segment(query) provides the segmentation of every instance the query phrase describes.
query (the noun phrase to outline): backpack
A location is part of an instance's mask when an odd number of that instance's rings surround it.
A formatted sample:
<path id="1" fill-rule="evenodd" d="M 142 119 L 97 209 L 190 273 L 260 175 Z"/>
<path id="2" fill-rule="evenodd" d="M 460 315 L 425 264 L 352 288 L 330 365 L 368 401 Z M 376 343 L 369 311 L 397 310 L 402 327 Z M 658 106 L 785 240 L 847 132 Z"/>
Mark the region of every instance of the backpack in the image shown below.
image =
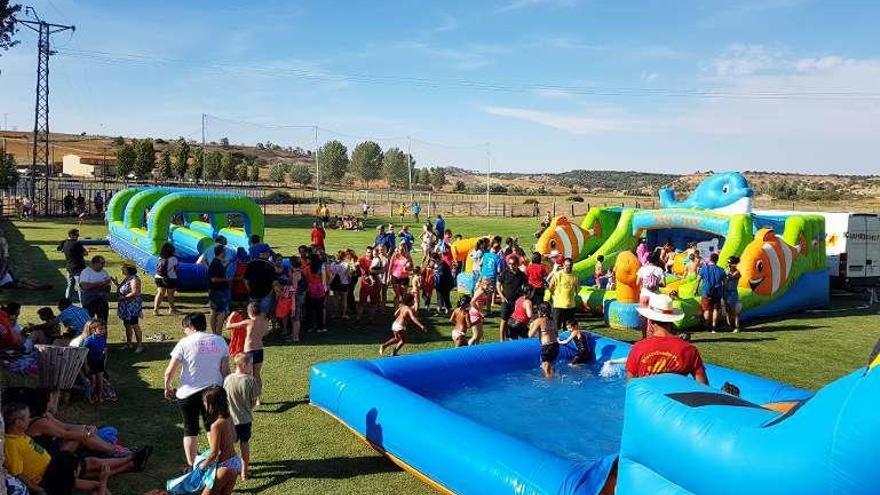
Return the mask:
<path id="1" fill-rule="evenodd" d="M 156 269 L 156 276 L 160 278 L 167 278 L 168 274 L 168 258 L 160 258 L 157 264 Z"/>

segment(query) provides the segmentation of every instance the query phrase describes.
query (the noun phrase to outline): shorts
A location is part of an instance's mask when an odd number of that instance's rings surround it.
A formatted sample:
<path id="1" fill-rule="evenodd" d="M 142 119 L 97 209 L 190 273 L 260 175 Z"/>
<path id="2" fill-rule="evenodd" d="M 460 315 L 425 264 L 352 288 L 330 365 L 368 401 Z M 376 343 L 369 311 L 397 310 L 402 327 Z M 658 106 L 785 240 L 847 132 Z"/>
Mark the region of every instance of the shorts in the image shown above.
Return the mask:
<path id="1" fill-rule="evenodd" d="M 552 310 L 552 317 L 555 324 L 557 328 L 561 328 L 565 326 L 566 322 L 574 317 L 575 313 L 575 308 L 558 308 L 554 307 Z"/>
<path id="2" fill-rule="evenodd" d="M 290 297 L 283 297 L 277 301 L 275 312 L 275 316 L 278 318 L 286 318 L 294 315 L 294 310 L 293 299 Z"/>
<path id="3" fill-rule="evenodd" d="M 530 298 L 533 304 L 539 304 L 544 301 L 546 289 L 545 287 L 532 287 L 531 291 L 532 290 Z"/>
<path id="4" fill-rule="evenodd" d="M 507 300 L 509 301 L 502 303 L 500 311 L 500 319 L 505 320 L 509 319 L 513 312 L 515 306 L 515 302 Z"/>
<path id="5" fill-rule="evenodd" d="M 255 349 L 257 350 L 247 351 L 247 354 L 251 357 L 253 365 L 260 364 L 264 362 L 264 349 Z"/>
<path id="6" fill-rule="evenodd" d="M 570 364 L 585 364 L 589 363 L 593 361 L 594 355 L 588 352 L 579 353 L 571 360 Z"/>
<path id="7" fill-rule="evenodd" d="M 464 331 L 460 330 L 453 330 L 451 335 L 453 342 L 457 342 L 462 339 L 466 339 L 466 334 Z"/>
<path id="8" fill-rule="evenodd" d="M 76 471 L 78 467 L 84 473 L 82 462 L 77 459 L 75 454 L 66 451 L 62 451 L 57 453 L 53 453 L 44 473 L 41 486 L 46 489 L 50 489 L 57 493 L 61 490 L 70 490 L 66 493 L 73 493 L 73 489 L 76 481 Z"/>
<path id="9" fill-rule="evenodd" d="M 139 323 L 139 318 L 140 317 L 136 316 L 135 317 L 127 319 L 125 318 L 121 318 L 121 322 L 122 321 L 124 325 L 138 325 Z"/>
<path id="10" fill-rule="evenodd" d="M 252 435 L 252 422 L 247 422 L 249 423 L 236 424 L 235 429 L 236 435 L 239 442 L 245 443 L 249 442 Z"/>
<path id="11" fill-rule="evenodd" d="M 225 289 L 221 290 L 213 290 L 209 291 L 209 306 L 212 311 L 218 313 L 225 313 L 229 305 L 229 301 L 227 295 L 227 293 Z"/>
<path id="12" fill-rule="evenodd" d="M 404 286 L 408 287 L 409 285 L 409 277 L 396 277 L 392 276 L 391 279 L 391 285 L 396 286 Z"/>
<path id="13" fill-rule="evenodd" d="M 469 310 L 469 316 L 472 324 L 476 324 L 482 322 L 485 317 L 478 309 L 472 307 Z"/>
<path id="14" fill-rule="evenodd" d="M 157 287 L 167 289 L 171 289 L 173 290 L 177 288 L 177 278 L 159 277 L 155 277 L 155 283 Z"/>
<path id="15" fill-rule="evenodd" d="M 528 324 L 519 321 L 512 318 L 508 318 L 506 328 L 507 338 L 513 340 L 519 339 L 523 339 L 528 337 Z"/>
<path id="16" fill-rule="evenodd" d="M 185 437 L 197 436 L 200 432 L 199 421 L 200 416 L 204 424 L 206 432 L 210 430 L 210 422 L 204 407 L 203 400 L 203 392 L 208 389 L 203 389 L 185 398 L 177 399 L 177 404 L 180 411 L 183 422 L 184 434 Z"/>
<path id="17" fill-rule="evenodd" d="M 702 296 L 701 299 L 701 307 L 702 311 L 719 310 L 721 309 L 721 297 L 716 297 Z"/>
<path id="18" fill-rule="evenodd" d="M 251 297 L 249 302 L 258 303 L 262 314 L 267 315 L 271 312 L 274 301 L 274 294 L 270 292 L 270 293 L 265 296 L 261 298 L 257 297 Z"/>
<path id="19" fill-rule="evenodd" d="M 542 345 L 540 354 L 542 363 L 548 362 L 551 363 L 555 361 L 558 356 L 560 347 L 558 343 L 554 342 L 554 343 Z"/>
<path id="20" fill-rule="evenodd" d="M 102 373 L 105 371 L 105 361 L 102 357 L 98 359 L 87 359 L 88 369 L 89 367 L 89 375 L 94 375 Z"/>
<path id="21" fill-rule="evenodd" d="M 372 304 L 377 303 L 379 298 L 379 285 L 370 285 L 362 283 L 360 288 L 359 297 L 359 302 L 362 303 L 368 302 Z"/>

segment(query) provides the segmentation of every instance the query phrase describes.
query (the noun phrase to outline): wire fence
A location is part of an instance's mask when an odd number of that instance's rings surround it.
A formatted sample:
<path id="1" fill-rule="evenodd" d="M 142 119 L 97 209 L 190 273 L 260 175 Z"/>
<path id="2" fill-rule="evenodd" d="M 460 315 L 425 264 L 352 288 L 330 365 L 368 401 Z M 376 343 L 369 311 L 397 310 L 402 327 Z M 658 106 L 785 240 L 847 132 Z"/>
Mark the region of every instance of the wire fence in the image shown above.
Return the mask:
<path id="1" fill-rule="evenodd" d="M 370 215 L 399 216 L 402 204 L 406 215 L 412 215 L 414 202 L 421 206 L 421 215 L 513 217 L 540 217 L 548 212 L 553 216 L 581 217 L 594 206 L 643 208 L 652 209 L 660 206 L 656 198 L 615 195 L 583 194 L 578 196 L 552 195 L 522 195 L 494 193 L 487 195 L 448 192 L 338 188 L 322 187 L 319 193 L 312 187 L 297 185 L 214 181 L 195 183 L 187 181 L 124 181 L 94 179 L 49 178 L 49 209 L 44 216 L 57 217 L 99 214 L 115 193 L 127 187 L 140 186 L 190 187 L 199 189 L 229 192 L 249 197 L 262 206 L 264 213 L 284 215 L 314 215 L 322 203 L 326 205 L 331 216 L 363 215 L 365 204 Z M 755 209 L 785 209 L 811 211 L 850 211 L 877 212 L 877 206 L 842 202 L 800 202 L 771 200 L 759 198 L 755 201 Z M 5 217 L 17 217 L 22 215 L 22 200 L 28 195 L 29 181 L 25 178 L 14 187 L 0 192 L 0 213 Z M 42 205 L 37 205 L 38 214 L 44 215 Z"/>

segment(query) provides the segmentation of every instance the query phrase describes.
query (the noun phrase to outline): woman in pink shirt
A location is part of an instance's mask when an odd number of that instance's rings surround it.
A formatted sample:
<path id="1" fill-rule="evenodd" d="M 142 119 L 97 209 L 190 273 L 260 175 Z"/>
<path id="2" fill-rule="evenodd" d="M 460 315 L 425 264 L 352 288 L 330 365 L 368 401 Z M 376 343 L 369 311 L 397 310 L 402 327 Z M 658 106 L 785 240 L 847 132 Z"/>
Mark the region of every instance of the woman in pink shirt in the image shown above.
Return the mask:
<path id="1" fill-rule="evenodd" d="M 407 293 L 409 285 L 409 273 L 412 267 L 412 261 L 405 245 L 401 243 L 390 260 L 389 264 L 388 273 L 394 295 L 393 308 L 397 307 L 402 296 Z"/>

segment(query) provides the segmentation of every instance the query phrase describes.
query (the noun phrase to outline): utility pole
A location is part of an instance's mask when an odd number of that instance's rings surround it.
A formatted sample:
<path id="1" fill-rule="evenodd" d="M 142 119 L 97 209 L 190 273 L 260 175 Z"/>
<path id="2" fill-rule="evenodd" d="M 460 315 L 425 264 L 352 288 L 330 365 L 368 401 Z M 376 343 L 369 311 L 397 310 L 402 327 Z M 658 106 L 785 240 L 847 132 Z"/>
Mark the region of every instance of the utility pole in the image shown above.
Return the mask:
<path id="1" fill-rule="evenodd" d="M 316 179 L 315 183 L 316 191 L 319 201 L 320 201 L 320 180 L 319 157 L 319 152 L 318 125 L 313 126 L 314 132 L 314 139 L 315 151 L 314 156 L 316 175 Z"/>
<path id="2" fill-rule="evenodd" d="M 486 143 L 486 201 L 487 215 L 490 215 L 490 182 L 491 160 L 490 143 Z"/>
<path id="3" fill-rule="evenodd" d="M 205 176 L 204 172 L 206 167 L 206 143 L 207 121 L 207 117 L 205 113 L 202 113 L 201 118 L 201 127 L 202 135 L 200 152 L 201 166 L 202 168 L 200 173 L 201 177 L 196 177 L 193 179 L 197 184 L 200 180 L 207 182 Z"/>
<path id="4" fill-rule="evenodd" d="M 410 203 L 414 202 L 413 201 L 413 185 L 412 181 L 413 177 L 412 163 L 411 146 L 411 137 L 407 135 L 407 156 L 408 166 L 409 188 Z"/>
<path id="5" fill-rule="evenodd" d="M 49 130 L 49 56 L 55 53 L 50 49 L 50 35 L 67 30 L 75 31 L 75 26 L 49 23 L 41 19 L 32 7 L 27 7 L 25 13 L 34 20 L 13 20 L 38 33 L 38 51 L 35 111 L 33 137 L 32 160 L 30 171 L 28 195 L 33 202 L 35 208 L 42 206 L 44 215 L 49 215 L 49 177 L 51 173 L 49 143 L 50 139 Z M 44 175 L 42 187 L 38 189 L 36 185 L 38 163 L 43 166 Z"/>

